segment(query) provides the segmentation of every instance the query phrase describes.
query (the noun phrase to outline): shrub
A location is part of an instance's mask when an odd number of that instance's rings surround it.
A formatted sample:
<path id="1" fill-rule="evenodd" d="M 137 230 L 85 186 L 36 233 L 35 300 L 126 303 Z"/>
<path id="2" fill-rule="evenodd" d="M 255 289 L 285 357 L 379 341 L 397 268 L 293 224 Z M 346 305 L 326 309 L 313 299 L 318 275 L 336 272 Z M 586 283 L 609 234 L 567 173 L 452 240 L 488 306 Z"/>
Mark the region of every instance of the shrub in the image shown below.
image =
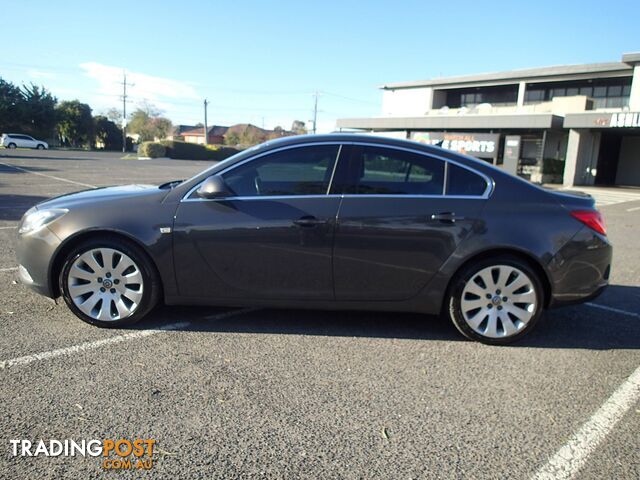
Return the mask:
<path id="1" fill-rule="evenodd" d="M 235 154 L 239 151 L 233 148 L 223 147 L 207 146 L 186 142 L 170 140 L 165 140 L 161 142 L 166 149 L 166 155 L 173 159 L 202 160 L 212 160 L 219 161 Z"/>
<path id="2" fill-rule="evenodd" d="M 154 158 L 163 157 L 166 155 L 167 151 L 166 147 L 162 143 L 148 142 L 144 142 L 139 145 L 138 151 L 138 156 Z"/>

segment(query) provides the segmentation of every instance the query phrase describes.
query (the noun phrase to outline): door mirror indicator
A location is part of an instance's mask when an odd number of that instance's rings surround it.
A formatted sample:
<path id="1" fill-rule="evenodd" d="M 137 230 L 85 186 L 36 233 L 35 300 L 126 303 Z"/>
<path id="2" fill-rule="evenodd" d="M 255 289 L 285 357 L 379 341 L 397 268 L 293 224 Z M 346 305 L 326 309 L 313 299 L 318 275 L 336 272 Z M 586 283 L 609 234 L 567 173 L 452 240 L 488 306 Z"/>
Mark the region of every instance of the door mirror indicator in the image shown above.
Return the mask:
<path id="1" fill-rule="evenodd" d="M 233 194 L 220 175 L 214 175 L 207 178 L 199 187 L 196 191 L 196 195 L 200 198 L 207 199 L 223 198 L 232 196 Z"/>

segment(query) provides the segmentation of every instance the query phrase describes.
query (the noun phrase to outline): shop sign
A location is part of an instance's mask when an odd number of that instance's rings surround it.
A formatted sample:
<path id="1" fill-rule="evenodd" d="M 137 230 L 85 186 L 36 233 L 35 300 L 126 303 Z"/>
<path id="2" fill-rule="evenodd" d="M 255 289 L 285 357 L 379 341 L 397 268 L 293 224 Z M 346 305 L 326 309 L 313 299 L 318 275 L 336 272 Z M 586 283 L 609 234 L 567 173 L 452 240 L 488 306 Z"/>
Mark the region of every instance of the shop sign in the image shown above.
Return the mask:
<path id="1" fill-rule="evenodd" d="M 423 143 L 440 146 L 445 149 L 468 154 L 477 157 L 494 159 L 497 157 L 500 137 L 499 134 L 476 133 L 460 132 L 411 132 L 411 139 Z"/>

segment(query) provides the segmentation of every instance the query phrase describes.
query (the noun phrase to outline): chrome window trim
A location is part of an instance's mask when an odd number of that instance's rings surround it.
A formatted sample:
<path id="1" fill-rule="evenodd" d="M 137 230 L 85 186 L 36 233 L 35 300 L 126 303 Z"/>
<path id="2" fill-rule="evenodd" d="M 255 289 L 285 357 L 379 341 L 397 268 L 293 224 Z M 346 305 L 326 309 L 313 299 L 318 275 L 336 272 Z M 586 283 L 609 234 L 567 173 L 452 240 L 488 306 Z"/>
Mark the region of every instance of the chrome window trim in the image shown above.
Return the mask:
<path id="1" fill-rule="evenodd" d="M 342 154 L 343 145 L 344 144 L 340 143 L 332 171 L 329 181 L 328 186 L 326 191 L 326 195 L 329 195 L 332 188 L 335 174 L 336 173 L 341 154 Z"/>
<path id="2" fill-rule="evenodd" d="M 452 159 L 435 154 L 410 148 L 393 145 L 387 145 L 374 143 L 360 142 L 343 142 L 346 144 L 362 145 L 367 146 L 387 148 L 405 151 L 438 159 L 446 163 L 450 163 L 470 171 L 484 179 L 487 185 L 485 190 L 482 195 L 470 196 L 452 196 L 444 194 L 445 195 L 418 195 L 418 196 L 443 198 L 441 197 L 454 198 L 459 197 L 473 199 L 487 199 L 493 191 L 494 183 L 492 179 L 483 173 L 460 163 Z M 446 182 L 443 187 L 446 188 Z M 447 167 L 445 164 L 445 170 Z"/>
<path id="3" fill-rule="evenodd" d="M 446 193 L 448 186 L 449 165 L 449 162 L 445 162 L 444 169 L 443 186 L 442 191 L 442 195 L 446 197 Z"/>
<path id="4" fill-rule="evenodd" d="M 322 145 L 338 145 L 338 149 L 331 178 L 328 187 L 329 192 L 332 185 L 333 175 L 335 171 L 344 142 L 335 141 L 329 142 L 311 142 L 293 145 L 289 145 L 263 152 L 245 159 L 238 163 L 228 166 L 215 175 L 222 175 L 244 164 L 270 154 L 290 149 Z M 189 198 L 199 187 L 206 179 L 206 178 L 193 187 L 182 197 L 181 202 L 206 201 L 218 201 L 222 199 Z M 254 197 L 264 199 L 280 197 L 311 197 L 319 194 L 312 195 L 298 195 L 284 196 L 280 195 L 274 196 L 256 196 Z M 225 200 L 243 198 L 241 199 L 254 198 L 253 196 L 235 196 L 221 198 Z M 318 196 L 325 196 L 328 194 L 321 194 Z"/>
<path id="5" fill-rule="evenodd" d="M 252 196 L 234 196 L 215 199 L 189 198 L 206 179 L 206 178 L 190 189 L 179 202 L 193 202 L 212 201 L 276 199 L 342 197 L 347 198 L 357 197 L 364 198 L 370 197 L 377 198 L 434 198 L 443 199 L 447 198 L 477 200 L 481 199 L 485 200 L 489 198 L 493 192 L 495 184 L 493 180 L 485 174 L 452 159 L 428 152 L 406 147 L 358 141 L 318 141 L 285 146 L 267 151 L 245 159 L 238 163 L 229 166 L 215 175 L 222 175 L 244 164 L 270 154 L 294 148 L 325 145 L 338 145 L 339 147 L 326 194 L 298 195 Z M 443 186 L 443 194 L 439 195 L 403 194 L 329 194 L 331 189 L 342 150 L 343 145 L 367 146 L 400 150 L 437 159 L 444 162 L 445 176 Z M 482 195 L 446 195 L 449 162 L 484 178 L 487 186 Z"/>

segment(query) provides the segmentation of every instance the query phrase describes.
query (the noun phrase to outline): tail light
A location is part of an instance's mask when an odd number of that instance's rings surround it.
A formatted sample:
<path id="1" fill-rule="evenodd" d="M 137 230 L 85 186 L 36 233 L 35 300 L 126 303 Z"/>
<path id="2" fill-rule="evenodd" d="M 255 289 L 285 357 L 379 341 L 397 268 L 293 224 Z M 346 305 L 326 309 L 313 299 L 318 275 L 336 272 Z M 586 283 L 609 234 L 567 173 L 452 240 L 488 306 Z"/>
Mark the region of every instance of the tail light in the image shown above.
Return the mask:
<path id="1" fill-rule="evenodd" d="M 588 227 L 601 234 L 606 236 L 606 227 L 604 219 L 602 215 L 599 211 L 595 210 L 577 210 L 570 212 L 572 216 L 581 222 Z"/>

